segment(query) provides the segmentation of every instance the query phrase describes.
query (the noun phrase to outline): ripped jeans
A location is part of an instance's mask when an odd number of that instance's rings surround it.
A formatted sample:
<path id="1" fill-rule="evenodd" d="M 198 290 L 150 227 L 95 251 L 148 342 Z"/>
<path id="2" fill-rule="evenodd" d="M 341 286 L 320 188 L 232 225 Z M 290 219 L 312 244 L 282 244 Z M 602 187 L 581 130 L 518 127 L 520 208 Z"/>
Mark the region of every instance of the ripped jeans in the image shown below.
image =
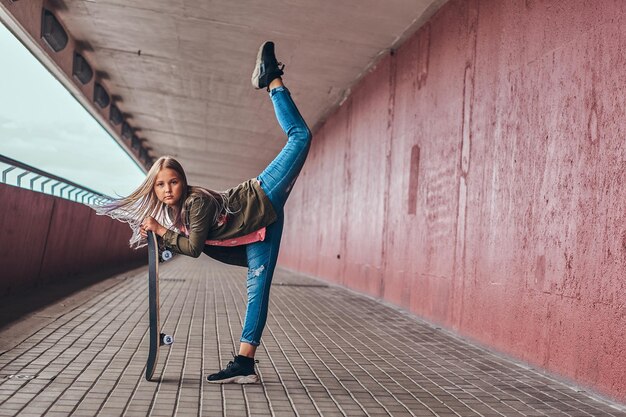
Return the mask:
<path id="1" fill-rule="evenodd" d="M 311 132 L 299 112 L 288 90 L 284 87 L 279 87 L 270 91 L 270 97 L 273 103 L 276 117 L 281 127 L 287 136 L 287 142 L 281 151 L 257 178 L 260 182 L 262 188 L 271 202 L 278 216 L 277 220 L 266 228 L 266 236 L 264 241 L 247 244 L 246 249 L 248 263 L 247 284 L 247 306 L 241 341 L 256 346 L 260 344 L 261 337 L 267 318 L 271 283 L 278 256 L 284 220 L 284 212 L 283 208 L 306 159 L 311 143 Z"/>

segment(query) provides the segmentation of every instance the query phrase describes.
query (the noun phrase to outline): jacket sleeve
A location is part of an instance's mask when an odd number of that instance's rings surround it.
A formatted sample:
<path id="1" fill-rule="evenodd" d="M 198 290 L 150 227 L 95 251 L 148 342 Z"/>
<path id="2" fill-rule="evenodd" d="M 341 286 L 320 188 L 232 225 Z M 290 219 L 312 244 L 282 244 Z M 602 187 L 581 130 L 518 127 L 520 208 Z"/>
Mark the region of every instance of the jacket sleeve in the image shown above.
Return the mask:
<path id="1" fill-rule="evenodd" d="M 206 239 L 214 218 L 215 206 L 205 199 L 201 198 L 195 198 L 191 203 L 189 210 L 189 237 L 169 229 L 163 236 L 163 241 L 166 247 L 170 248 L 173 252 L 197 258 L 203 253 Z"/>

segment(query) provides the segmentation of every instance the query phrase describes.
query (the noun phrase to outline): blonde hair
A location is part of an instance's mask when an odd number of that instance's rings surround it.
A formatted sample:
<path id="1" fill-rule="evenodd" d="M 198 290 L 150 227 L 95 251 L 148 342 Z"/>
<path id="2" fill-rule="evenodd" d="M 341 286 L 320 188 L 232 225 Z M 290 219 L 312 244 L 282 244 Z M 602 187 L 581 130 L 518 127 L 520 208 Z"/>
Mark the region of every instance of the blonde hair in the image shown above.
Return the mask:
<path id="1" fill-rule="evenodd" d="M 106 215 L 112 218 L 129 224 L 133 232 L 129 241 L 130 247 L 139 248 L 146 245 L 146 241 L 140 236 L 140 225 L 146 217 L 151 216 L 168 229 L 180 232 L 183 227 L 189 228 L 189 208 L 196 199 L 200 202 L 198 210 L 206 203 L 215 206 L 213 223 L 216 224 L 221 215 L 233 213 L 228 206 L 228 199 L 226 194 L 195 186 L 189 186 L 186 175 L 180 163 L 171 156 L 163 156 L 156 160 L 150 169 L 141 185 L 127 197 L 99 201 L 91 206 L 99 215 Z M 154 190 L 157 175 L 163 169 L 172 169 L 178 173 L 183 184 L 183 194 L 175 207 L 170 207 L 159 201 Z"/>

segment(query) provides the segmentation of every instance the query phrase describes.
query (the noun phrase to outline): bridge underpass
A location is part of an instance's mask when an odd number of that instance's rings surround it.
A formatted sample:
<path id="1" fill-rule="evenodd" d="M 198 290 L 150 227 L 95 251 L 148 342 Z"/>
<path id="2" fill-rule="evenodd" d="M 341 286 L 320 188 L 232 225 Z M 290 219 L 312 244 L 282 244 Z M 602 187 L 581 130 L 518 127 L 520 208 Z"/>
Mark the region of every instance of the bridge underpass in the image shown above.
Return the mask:
<path id="1" fill-rule="evenodd" d="M 191 181 L 221 190 L 257 174 L 283 143 L 264 94 L 249 88 L 249 69 L 257 44 L 270 35 L 286 53 L 289 85 L 314 131 L 313 149 L 289 203 L 281 266 L 323 280 L 312 286 L 276 286 L 274 294 L 301 287 L 308 295 L 349 288 L 383 303 L 365 297 L 366 311 L 354 309 L 358 318 L 397 313 L 379 327 L 390 332 L 397 320 L 416 330 L 410 366 L 396 382 L 392 374 L 403 354 L 386 341 L 397 336 L 376 332 L 376 361 L 345 359 L 350 367 L 335 359 L 355 345 L 327 331 L 315 335 L 332 355 L 316 357 L 267 345 L 261 353 L 261 373 L 276 386 L 253 387 L 268 414 L 317 412 L 364 415 L 472 415 L 623 415 L 622 403 L 626 397 L 626 362 L 623 356 L 626 249 L 624 242 L 623 154 L 623 40 L 621 23 L 626 15 L 623 2 L 514 1 L 500 2 L 486 0 L 341 4 L 275 3 L 292 14 L 289 19 L 271 20 L 271 9 L 248 3 L 247 13 L 226 1 L 206 7 L 202 1 L 121 3 L 116 1 L 0 1 L 0 18 L 144 168 L 160 155 L 173 154 L 188 167 Z M 143 416 L 160 398 L 179 399 L 186 381 L 193 381 L 197 405 L 192 414 L 213 412 L 202 399 L 219 398 L 223 409 L 233 404 L 251 414 L 246 388 L 238 388 L 237 400 L 228 397 L 233 389 L 201 386 L 202 374 L 215 369 L 209 360 L 224 361 L 221 339 L 206 337 L 205 329 L 220 329 L 224 321 L 203 322 L 201 337 L 193 340 L 193 332 L 165 370 L 179 376 L 198 371 L 187 379 L 166 379 L 149 388 L 140 380 L 142 361 L 141 309 L 139 296 L 123 345 L 106 343 L 89 332 L 65 346 L 73 355 L 59 354 L 49 380 L 42 377 L 41 336 L 58 332 L 46 321 L 71 316 L 35 312 L 31 317 L 46 324 L 34 333 L 9 332 L 30 337 L 1 355 L 7 360 L 7 414 L 45 411 L 81 415 L 78 406 L 102 411 L 114 391 L 89 393 L 109 362 L 121 358 L 135 368 L 108 376 L 107 388 L 143 394 L 108 403 Z M 40 234 L 60 254 L 73 236 L 61 233 L 63 221 L 79 212 L 82 226 L 106 229 L 112 246 L 121 252 L 126 240 L 121 229 L 99 223 L 80 208 L 22 193 L 17 199 L 3 200 L 0 225 L 25 246 Z M 3 242 L 2 283 L 24 284 L 45 292 L 47 281 L 61 281 L 72 260 L 40 247 L 36 256 Z M 187 330 L 215 295 L 208 279 L 228 280 L 217 265 L 181 266 L 180 274 L 191 277 L 168 283 L 170 290 L 205 292 L 171 310 Z M 493 371 L 489 363 L 474 364 L 461 354 L 436 352 L 453 371 L 433 370 L 431 360 L 418 361 L 436 345 L 430 330 L 456 347 L 461 338 L 477 344 L 450 348 L 454 352 L 475 349 L 495 361 L 513 358 Z M 41 36 L 43 9 L 57 17 L 69 36 L 66 48 L 54 53 Z M 95 72 L 85 84 L 73 74 L 73 54 L 82 53 Z M 291 342 L 293 320 L 313 319 L 308 314 L 284 321 L 274 314 L 273 332 Z M 101 248 L 86 240 L 83 261 L 98 271 Z M 89 312 L 108 313 L 91 294 L 79 297 Z M 241 305 L 223 306 L 234 335 Z M 197 355 L 189 348 L 203 342 L 200 368 L 184 365 Z M 97 82 L 111 100 L 103 107 L 93 101 Z M 142 291 L 143 272 L 123 278 L 125 285 L 137 281 L 131 292 Z M 25 204 L 23 223 L 15 224 L 13 200 Z M 297 368 L 320 373 L 290 385 Z M 335 315 L 316 317 L 319 328 L 336 326 Z M 104 295 L 125 287 L 115 279 Z M 72 385 L 73 378 L 89 367 L 81 384 Z M 489 379 L 506 367 L 513 375 Z M 427 332 L 417 317 L 435 324 Z M 72 326 L 93 323 L 83 315 Z M 351 309 L 353 293 L 342 293 Z M 344 376 L 357 385 L 343 386 Z"/>

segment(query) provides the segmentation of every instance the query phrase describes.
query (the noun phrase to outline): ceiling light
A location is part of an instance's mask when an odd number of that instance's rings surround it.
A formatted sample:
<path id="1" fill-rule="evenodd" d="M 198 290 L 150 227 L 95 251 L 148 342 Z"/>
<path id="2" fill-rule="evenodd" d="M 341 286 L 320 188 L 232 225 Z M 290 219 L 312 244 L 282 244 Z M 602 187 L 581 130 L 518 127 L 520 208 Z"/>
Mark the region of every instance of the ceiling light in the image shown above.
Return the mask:
<path id="1" fill-rule="evenodd" d="M 88 83 L 92 78 L 93 72 L 91 67 L 83 56 L 75 52 L 74 54 L 72 74 L 77 79 L 84 85 Z"/>
<path id="2" fill-rule="evenodd" d="M 132 136 L 131 144 L 131 148 L 136 151 L 139 151 L 141 147 L 141 143 L 139 138 L 135 135 Z"/>
<path id="3" fill-rule="evenodd" d="M 44 8 L 42 13 L 41 36 L 46 43 L 53 51 L 58 52 L 66 47 L 68 40 L 68 36 L 60 23 L 52 13 L 52 12 Z"/>
<path id="4" fill-rule="evenodd" d="M 109 119 L 113 125 L 118 125 L 123 122 L 123 118 L 122 114 L 119 109 L 115 104 L 112 104 L 110 108 L 110 112 Z"/>
<path id="5" fill-rule="evenodd" d="M 147 149 L 142 147 L 139 153 L 139 158 L 143 161 L 145 165 L 149 165 L 151 162 L 151 158 L 148 153 L 148 151 Z"/>
<path id="6" fill-rule="evenodd" d="M 94 95 L 93 99 L 96 104 L 101 108 L 104 108 L 108 106 L 110 102 L 110 98 L 108 94 L 102 85 L 98 83 L 95 83 L 94 88 Z"/>
<path id="7" fill-rule="evenodd" d="M 133 130 L 131 126 L 126 122 L 125 121 L 122 125 L 122 132 L 121 130 L 122 135 L 125 139 L 129 141 L 132 138 L 133 134 Z"/>

